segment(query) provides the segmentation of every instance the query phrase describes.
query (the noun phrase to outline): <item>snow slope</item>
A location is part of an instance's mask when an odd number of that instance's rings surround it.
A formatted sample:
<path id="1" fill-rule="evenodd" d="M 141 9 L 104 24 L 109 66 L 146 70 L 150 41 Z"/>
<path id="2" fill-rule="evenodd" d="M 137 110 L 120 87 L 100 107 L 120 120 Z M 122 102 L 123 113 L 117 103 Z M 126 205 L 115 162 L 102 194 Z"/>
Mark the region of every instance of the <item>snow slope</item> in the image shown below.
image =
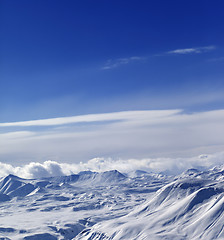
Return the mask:
<path id="1" fill-rule="evenodd" d="M 156 192 L 154 196 L 127 215 L 115 220 L 111 220 L 97 224 L 84 232 L 80 233 L 76 239 L 163 239 L 220 239 L 224 239 L 224 192 L 223 171 L 217 168 L 206 172 L 193 171 L 189 171 L 183 174 L 174 181 L 166 185 Z"/>
<path id="2" fill-rule="evenodd" d="M 56 239 L 65 240 L 71 239 L 78 240 L 131 239 L 148 240 L 159 239 L 173 240 L 190 239 L 204 239 L 208 240 L 217 239 L 224 239 L 224 167 L 216 167 L 206 171 L 200 171 L 196 169 L 191 169 L 176 177 L 169 177 L 159 174 L 154 174 L 141 171 L 137 171 L 125 175 L 115 170 L 101 173 L 87 171 L 68 176 L 55 177 L 40 179 L 24 179 L 11 175 L 0 180 L 0 239 L 15 239 L 52 240 Z"/>

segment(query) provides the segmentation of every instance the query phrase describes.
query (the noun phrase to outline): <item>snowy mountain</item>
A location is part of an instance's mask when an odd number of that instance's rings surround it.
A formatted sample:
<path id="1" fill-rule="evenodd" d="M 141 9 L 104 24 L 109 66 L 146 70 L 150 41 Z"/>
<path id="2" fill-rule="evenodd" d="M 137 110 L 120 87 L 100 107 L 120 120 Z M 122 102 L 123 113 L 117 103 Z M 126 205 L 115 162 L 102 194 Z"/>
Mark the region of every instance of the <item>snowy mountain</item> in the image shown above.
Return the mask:
<path id="1" fill-rule="evenodd" d="M 0 206 L 1 210 L 0 221 L 0 239 L 33 239 L 39 240 L 72 239 L 76 240 L 133 239 L 167 239 L 187 239 L 204 239 L 208 240 L 217 239 L 224 239 L 224 167 L 216 167 L 202 172 L 196 169 L 190 169 L 178 176 L 172 177 L 140 171 L 133 172 L 126 175 L 115 170 L 100 173 L 96 172 L 86 171 L 71 175 L 38 179 L 24 179 L 11 175 L 1 179 L 0 184 Z"/>

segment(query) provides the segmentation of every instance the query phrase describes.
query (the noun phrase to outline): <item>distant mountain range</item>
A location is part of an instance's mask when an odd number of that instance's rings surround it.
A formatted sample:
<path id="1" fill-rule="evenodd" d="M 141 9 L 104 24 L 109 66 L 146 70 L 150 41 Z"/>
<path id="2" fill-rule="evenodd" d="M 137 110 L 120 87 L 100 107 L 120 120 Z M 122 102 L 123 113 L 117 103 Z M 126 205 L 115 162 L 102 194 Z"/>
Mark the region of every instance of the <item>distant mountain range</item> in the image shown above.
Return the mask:
<path id="1" fill-rule="evenodd" d="M 190 169 L 178 176 L 166 176 L 162 174 L 155 174 L 138 170 L 125 175 L 115 170 L 100 173 L 96 172 L 86 171 L 71 175 L 38 179 L 25 179 L 10 175 L 0 180 L 0 239 L 21 239 L 52 240 L 59 239 L 94 240 L 147 239 L 151 240 L 158 239 L 171 240 L 224 239 L 224 167 L 220 166 L 204 171 Z"/>

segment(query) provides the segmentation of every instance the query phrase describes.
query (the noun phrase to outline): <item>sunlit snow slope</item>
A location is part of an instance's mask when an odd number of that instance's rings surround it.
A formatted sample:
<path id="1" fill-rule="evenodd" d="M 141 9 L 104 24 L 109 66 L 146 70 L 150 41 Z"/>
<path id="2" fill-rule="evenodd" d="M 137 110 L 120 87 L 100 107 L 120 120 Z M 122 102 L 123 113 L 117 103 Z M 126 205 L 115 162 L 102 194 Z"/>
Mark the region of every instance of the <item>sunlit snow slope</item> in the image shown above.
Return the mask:
<path id="1" fill-rule="evenodd" d="M 191 169 L 177 177 L 169 177 L 159 174 L 153 174 L 142 171 L 138 171 L 125 175 L 115 170 L 99 173 L 87 171 L 69 176 L 54 177 L 42 179 L 24 179 L 11 175 L 1 179 L 0 184 L 0 239 L 29 239 L 38 240 L 73 239 L 80 240 L 127 239 L 132 240 L 137 239 L 141 240 L 146 239 L 174 239 L 178 240 L 187 239 L 224 239 L 224 170 L 220 166 L 210 170 L 202 172 L 195 169 Z"/>

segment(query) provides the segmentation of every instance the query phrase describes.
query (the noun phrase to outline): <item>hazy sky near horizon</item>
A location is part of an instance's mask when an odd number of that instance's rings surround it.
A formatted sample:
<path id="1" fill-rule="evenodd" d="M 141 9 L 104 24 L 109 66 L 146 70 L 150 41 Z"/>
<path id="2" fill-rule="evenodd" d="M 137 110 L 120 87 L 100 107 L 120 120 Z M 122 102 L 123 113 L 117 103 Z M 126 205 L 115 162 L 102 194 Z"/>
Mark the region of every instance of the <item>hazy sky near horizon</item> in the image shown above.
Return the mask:
<path id="1" fill-rule="evenodd" d="M 71 163 L 85 162 L 91 159 L 101 157 L 108 159 L 109 158 L 116 160 L 121 159 L 126 160 L 130 159 L 161 158 L 188 158 L 205 154 L 213 154 L 219 152 L 223 152 L 224 144 L 224 110 L 217 110 L 188 114 L 181 110 L 131 111 L 84 115 L 69 117 L 44 119 L 29 121 L 0 123 L 0 127 L 2 131 L 0 134 L 0 162 L 4 162 L 18 165 L 31 162 L 42 162 L 48 160 Z"/>
<path id="2" fill-rule="evenodd" d="M 14 162 L 43 161 L 50 159 L 72 161 L 73 156 L 81 160 L 104 156 L 109 157 L 141 157 L 163 155 L 174 156 L 198 154 L 208 152 L 220 151 L 224 143 L 220 130 L 217 126 L 222 127 L 223 112 L 218 110 L 224 109 L 224 28 L 223 1 L 200 0 L 166 1 L 132 0 L 128 1 L 90 0 L 75 1 L 43 0 L 36 1 L 24 0 L 1 0 L 0 5 L 0 105 L 0 161 Z M 154 125 L 150 122 L 156 117 L 160 121 Z M 202 126 L 198 125 L 197 118 L 203 122 Z M 187 139 L 181 138 L 181 134 L 187 134 Z M 212 136 L 209 141 L 208 134 Z M 169 133 L 172 138 L 170 142 Z"/>

